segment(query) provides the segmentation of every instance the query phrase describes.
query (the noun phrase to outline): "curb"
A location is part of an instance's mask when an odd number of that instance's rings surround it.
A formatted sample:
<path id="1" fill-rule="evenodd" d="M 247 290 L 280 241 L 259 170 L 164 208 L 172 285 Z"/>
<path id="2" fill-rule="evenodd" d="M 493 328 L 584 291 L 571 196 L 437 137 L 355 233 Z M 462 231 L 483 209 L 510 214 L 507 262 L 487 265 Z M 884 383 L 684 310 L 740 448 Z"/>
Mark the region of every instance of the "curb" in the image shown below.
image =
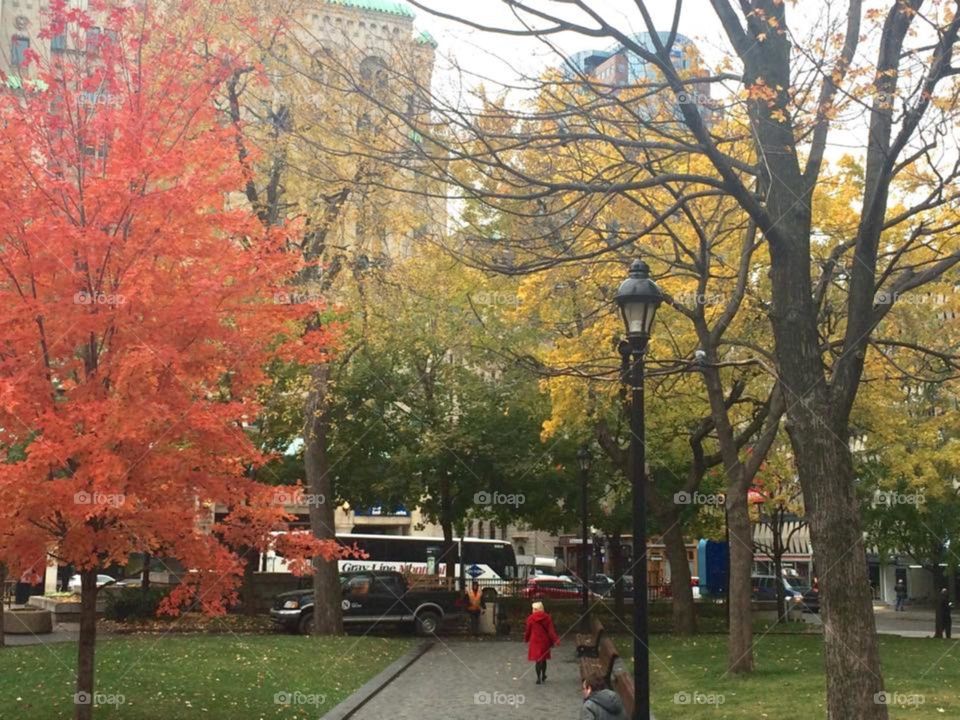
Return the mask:
<path id="1" fill-rule="evenodd" d="M 433 647 L 434 643 L 428 640 L 417 645 L 394 662 L 323 716 L 320 720 L 346 720 L 351 717 L 367 703 L 428 651 Z"/>

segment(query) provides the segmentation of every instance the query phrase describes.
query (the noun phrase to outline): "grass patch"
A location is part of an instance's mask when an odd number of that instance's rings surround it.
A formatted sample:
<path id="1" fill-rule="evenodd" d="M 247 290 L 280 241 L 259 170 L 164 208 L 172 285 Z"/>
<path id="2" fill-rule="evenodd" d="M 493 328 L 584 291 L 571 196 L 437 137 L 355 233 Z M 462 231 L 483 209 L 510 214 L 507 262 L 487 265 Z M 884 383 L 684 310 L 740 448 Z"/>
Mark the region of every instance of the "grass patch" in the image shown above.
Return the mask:
<path id="1" fill-rule="evenodd" d="M 106 701 L 123 696 L 123 705 L 104 704 L 94 715 L 122 720 L 176 720 L 198 718 L 210 720 L 319 718 L 413 646 L 413 639 L 366 637 L 313 638 L 289 635 L 255 636 L 229 635 L 110 638 L 98 643 L 96 685 Z M 66 720 L 73 717 L 74 676 L 77 647 L 71 643 L 0 649 L 0 718 L 23 720 Z M 275 702 L 278 696 L 296 701 L 288 706 Z"/>
<path id="2" fill-rule="evenodd" d="M 651 680 L 653 709 L 658 720 L 732 720 L 747 718 L 825 717 L 825 683 L 822 654 L 822 637 L 811 635 L 781 635 L 760 639 L 754 648 L 757 672 L 745 677 L 726 676 L 726 637 L 713 635 L 684 639 L 658 635 L 651 638 Z M 889 715 L 893 719 L 928 720 L 960 717 L 960 642 L 880 636 L 885 685 L 891 698 Z M 619 652 L 633 657 L 628 635 L 615 638 Z M 700 702 L 679 703 L 674 700 L 691 699 L 698 692 Z M 706 703 L 711 697 L 723 703 Z"/>

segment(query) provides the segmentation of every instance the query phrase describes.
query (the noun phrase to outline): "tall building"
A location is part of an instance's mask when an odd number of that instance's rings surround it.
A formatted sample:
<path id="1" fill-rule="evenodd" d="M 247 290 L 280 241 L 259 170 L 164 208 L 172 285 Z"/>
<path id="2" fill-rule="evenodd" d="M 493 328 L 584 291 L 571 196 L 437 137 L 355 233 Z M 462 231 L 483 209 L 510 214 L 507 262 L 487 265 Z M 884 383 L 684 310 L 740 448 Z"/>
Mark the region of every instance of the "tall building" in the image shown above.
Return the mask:
<path id="1" fill-rule="evenodd" d="M 615 57 L 620 57 L 625 69 L 619 84 L 624 86 L 656 81 L 659 75 L 655 67 L 634 52 L 628 49 L 620 42 L 604 50 L 589 50 L 581 51 L 570 56 L 567 70 L 570 75 L 580 74 L 599 79 L 601 68 L 608 69 L 607 63 Z M 671 58 L 675 67 L 682 72 L 694 69 L 700 53 L 693 41 L 678 33 L 671 49 Z M 630 38 L 639 45 L 652 53 L 656 51 L 652 35 L 648 32 L 640 32 Z M 669 38 L 669 33 L 661 31 L 658 35 L 660 42 L 665 44 Z"/>
<path id="2" fill-rule="evenodd" d="M 28 50 L 44 46 L 44 42 L 39 39 L 38 34 L 42 26 L 41 16 L 46 7 L 46 0 L 0 0 L 0 36 L 2 44 L 0 48 L 0 70 L 7 75 L 19 75 Z"/>
<path id="3" fill-rule="evenodd" d="M 608 87 L 617 89 L 653 84 L 662 80 L 661 72 L 655 66 L 620 42 L 603 50 L 585 50 L 571 55 L 567 60 L 564 70 L 566 76 L 571 79 L 586 77 Z M 677 34 L 671 47 L 670 55 L 674 66 L 684 78 L 694 78 L 704 76 L 704 72 L 699 69 L 699 52 L 694 42 L 685 36 Z M 678 101 L 697 105 L 708 121 L 714 121 L 718 105 L 711 97 L 711 83 L 694 81 L 689 84 L 687 94 Z M 655 52 L 654 36 L 647 31 L 632 35 L 632 40 L 651 53 Z M 657 33 L 661 43 L 666 44 L 670 33 L 661 31 Z"/>
<path id="4" fill-rule="evenodd" d="M 445 188 L 415 166 L 424 157 L 438 155 L 417 130 L 427 122 L 431 108 L 429 97 L 432 82 L 437 44 L 429 32 L 416 27 L 414 13 L 405 3 L 392 0 L 305 0 L 298 5 L 300 16 L 292 26 L 300 48 L 308 50 L 314 59 L 314 93 L 304 98 L 328 118 L 338 110 L 330 110 L 330 94 L 323 89 L 326 80 L 337 100 L 343 128 L 354 133 L 361 146 L 368 136 L 370 145 L 360 151 L 371 156 L 382 154 L 389 159 L 382 165 L 391 176 L 383 184 L 392 187 L 394 193 L 373 192 L 362 202 L 351 201 L 338 228 L 344 245 L 362 244 L 371 261 L 403 258 L 414 254 L 419 239 L 444 237 L 447 223 Z M 401 214 L 405 216 L 403 226 L 395 220 Z M 343 89 L 357 85 L 356 94 Z"/>

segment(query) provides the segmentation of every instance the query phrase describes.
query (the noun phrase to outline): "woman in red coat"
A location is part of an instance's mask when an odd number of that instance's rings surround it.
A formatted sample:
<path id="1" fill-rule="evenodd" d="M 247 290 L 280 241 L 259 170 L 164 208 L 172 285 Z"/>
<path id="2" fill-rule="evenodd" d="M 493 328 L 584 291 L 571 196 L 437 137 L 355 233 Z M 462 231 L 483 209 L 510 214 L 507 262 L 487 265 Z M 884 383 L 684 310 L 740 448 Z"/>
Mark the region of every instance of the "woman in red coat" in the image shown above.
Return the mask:
<path id="1" fill-rule="evenodd" d="M 559 644 L 559 638 L 556 632 L 552 619 L 549 614 L 545 612 L 542 602 L 533 602 L 532 607 L 532 612 L 526 619 L 524 639 L 528 644 L 528 660 L 536 662 L 537 684 L 545 683 L 547 662 L 551 657 L 550 649 Z"/>

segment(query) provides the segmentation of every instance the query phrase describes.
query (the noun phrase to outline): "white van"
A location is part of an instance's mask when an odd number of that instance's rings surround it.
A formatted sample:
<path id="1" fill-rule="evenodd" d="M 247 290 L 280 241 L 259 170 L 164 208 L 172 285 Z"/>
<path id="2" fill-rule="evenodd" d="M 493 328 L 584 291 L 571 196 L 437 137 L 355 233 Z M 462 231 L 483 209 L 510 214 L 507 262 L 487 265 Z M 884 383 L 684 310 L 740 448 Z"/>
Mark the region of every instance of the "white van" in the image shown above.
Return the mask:
<path id="1" fill-rule="evenodd" d="M 556 558 L 542 556 L 524 555 L 517 555 L 516 558 L 519 578 L 524 580 L 542 575 L 548 575 L 552 576 L 557 575 L 563 570 L 563 563 Z"/>

